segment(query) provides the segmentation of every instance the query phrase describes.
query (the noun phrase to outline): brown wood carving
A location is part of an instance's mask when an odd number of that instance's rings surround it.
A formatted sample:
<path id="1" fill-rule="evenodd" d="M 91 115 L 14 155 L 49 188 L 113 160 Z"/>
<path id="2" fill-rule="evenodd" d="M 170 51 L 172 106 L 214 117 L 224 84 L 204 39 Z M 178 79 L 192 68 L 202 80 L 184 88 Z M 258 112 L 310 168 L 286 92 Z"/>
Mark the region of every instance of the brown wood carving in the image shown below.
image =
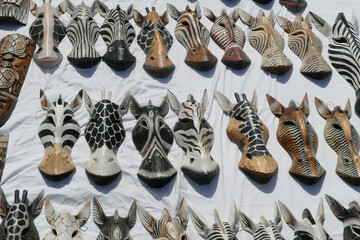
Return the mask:
<path id="1" fill-rule="evenodd" d="M 6 161 L 7 148 L 8 144 L 9 136 L 8 134 L 4 134 L 0 132 L 0 182 L 3 174 L 3 173 Z"/>
<path id="2" fill-rule="evenodd" d="M 27 37 L 16 33 L 8 35 L 1 39 L 0 44 L 0 126 L 3 126 L 9 118 L 14 109 L 28 70 L 35 48 L 35 42 Z"/>

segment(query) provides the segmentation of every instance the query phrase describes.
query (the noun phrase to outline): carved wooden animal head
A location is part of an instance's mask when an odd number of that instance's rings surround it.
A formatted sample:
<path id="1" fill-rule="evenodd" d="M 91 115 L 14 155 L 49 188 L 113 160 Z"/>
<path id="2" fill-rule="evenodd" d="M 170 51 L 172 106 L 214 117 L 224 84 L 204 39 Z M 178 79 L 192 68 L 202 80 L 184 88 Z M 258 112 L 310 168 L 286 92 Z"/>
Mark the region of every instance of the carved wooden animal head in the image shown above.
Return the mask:
<path id="1" fill-rule="evenodd" d="M 145 229 L 149 232 L 153 239 L 176 240 L 187 240 L 188 238 L 186 232 L 187 225 L 188 221 L 188 207 L 184 198 L 183 198 L 181 202 L 177 212 L 176 217 L 171 217 L 169 212 L 165 207 L 163 210 L 160 219 L 156 219 L 141 206 L 137 204 L 137 210 L 141 221 Z"/>
<path id="2" fill-rule="evenodd" d="M 294 12 L 298 12 L 305 8 L 307 5 L 307 4 L 306 0 L 279 0 L 279 2 L 282 6 L 283 5 L 290 10 Z"/>
<path id="3" fill-rule="evenodd" d="M 85 168 L 85 170 L 90 179 L 94 181 L 97 184 L 103 185 L 111 182 L 122 172 L 116 156 L 118 150 L 125 138 L 125 130 L 122 121 L 122 116 L 128 111 L 128 101 L 129 97 L 128 92 L 124 97 L 120 105 L 111 102 L 111 91 L 107 92 L 109 97 L 105 98 L 105 91 L 102 91 L 101 101 L 94 103 L 86 92 L 84 92 L 84 97 L 85 105 L 90 115 L 89 121 L 85 129 L 85 138 L 91 150 L 91 154 L 90 159 Z"/>
<path id="4" fill-rule="evenodd" d="M 42 67 L 46 68 L 50 68 L 55 66 L 62 61 L 63 56 L 59 50 L 58 47 L 59 44 L 66 35 L 66 28 L 64 24 L 60 21 L 59 17 L 66 12 L 66 2 L 64 1 L 55 8 L 51 4 L 51 0 L 43 0 L 43 4 L 40 8 L 37 4 L 31 0 L 31 12 L 36 18 L 32 24 L 29 29 L 29 33 L 32 39 L 36 42 L 39 47 L 34 56 L 34 61 Z"/>
<path id="5" fill-rule="evenodd" d="M 34 219 L 41 213 L 42 207 L 44 203 L 43 194 L 44 196 L 44 190 L 42 190 L 29 206 L 27 203 L 27 190 L 23 190 L 22 199 L 20 200 L 19 194 L 19 190 L 15 190 L 14 204 L 10 205 L 7 203 L 6 197 L 2 189 L 0 187 L 0 215 L 3 219 L 0 226 L 0 239 L 14 240 L 19 239 L 40 240 L 38 232 L 34 223 Z"/>
<path id="6" fill-rule="evenodd" d="M 113 9 L 109 9 L 101 0 L 97 0 L 99 7 L 99 13 L 105 20 L 100 29 L 100 33 L 107 46 L 107 51 L 102 58 L 108 65 L 116 70 L 125 70 L 129 68 L 137 60 L 130 52 L 129 48 L 132 43 L 135 36 L 135 31 L 132 25 L 129 21 L 133 16 L 133 5 L 131 4 L 126 11 L 121 9 L 119 4 Z"/>
<path id="7" fill-rule="evenodd" d="M 277 164 L 275 160 L 271 155 L 266 146 L 267 141 L 269 136 L 269 132 L 267 127 L 257 115 L 257 98 L 255 90 L 251 102 L 247 100 L 246 94 L 243 94 L 243 101 L 236 92 L 235 95 L 237 102 L 235 105 L 229 99 L 219 92 L 215 90 L 215 97 L 222 109 L 231 117 L 226 131 L 228 136 L 239 148 L 242 152 L 242 156 L 238 166 L 243 172 L 256 181 L 262 183 L 268 182 L 277 170 Z"/>
<path id="8" fill-rule="evenodd" d="M 39 165 L 39 169 L 44 176 L 51 180 L 56 181 L 62 180 L 71 174 L 75 169 L 71 156 L 71 151 L 74 145 L 77 141 L 81 133 L 81 129 L 73 114 L 82 106 L 83 89 L 79 92 L 72 102 L 64 102 L 60 94 L 56 102 L 51 102 L 46 96 L 42 89 L 40 92 L 40 102 L 43 109 L 47 112 L 47 116 L 40 125 L 38 131 L 38 135 L 45 149 L 44 157 Z"/>
<path id="9" fill-rule="evenodd" d="M 216 44 L 225 51 L 224 55 L 221 61 L 227 66 L 236 69 L 242 69 L 247 67 L 251 62 L 251 61 L 242 49 L 245 43 L 245 34 L 243 30 L 234 23 L 238 20 L 237 14 L 232 14 L 232 17 L 228 16 L 226 11 L 224 8 L 221 12 L 221 15 L 217 17 L 215 15 L 209 8 L 203 7 L 205 16 L 214 23 L 210 31 L 211 37 Z"/>
<path id="10" fill-rule="evenodd" d="M 168 90 L 168 97 L 171 108 L 179 117 L 179 118 L 174 127 L 174 133 L 177 144 L 182 148 L 186 155 L 185 161 L 181 168 L 183 172 L 193 180 L 199 184 L 207 184 L 214 178 L 219 170 L 219 166 L 210 154 L 210 152 L 214 139 L 214 133 L 212 128 L 204 116 L 204 113 L 208 105 L 208 97 L 207 92 L 205 89 L 201 102 L 197 102 L 191 94 L 190 94 L 185 102 L 179 104 L 179 102 L 174 94 Z"/>
<path id="11" fill-rule="evenodd" d="M 190 208 L 189 209 L 190 215 L 195 228 L 201 237 L 208 240 L 212 239 L 223 240 L 235 240 L 237 239 L 236 235 L 239 229 L 240 219 L 239 213 L 237 209 L 234 200 L 231 205 L 229 221 L 228 222 L 224 222 L 221 220 L 217 210 L 214 210 L 214 214 L 215 222 L 210 226 L 206 224 L 203 220 L 199 218 L 195 212 Z"/>
<path id="12" fill-rule="evenodd" d="M 165 96 L 159 107 L 153 105 L 150 99 L 148 106 L 141 106 L 132 95 L 130 95 L 129 102 L 130 110 L 137 120 L 137 122 L 132 132 L 132 139 L 136 148 L 140 153 L 142 155 L 143 159 L 137 174 L 140 179 L 152 187 L 162 187 L 169 183 L 175 176 L 177 172 L 170 162 L 167 157 L 173 142 L 173 134 L 169 126 L 165 123 L 164 118 L 168 114 L 169 109 L 167 96 Z"/>
<path id="13" fill-rule="evenodd" d="M 187 51 L 187 55 L 185 59 L 185 63 L 194 68 L 201 71 L 205 71 L 209 70 L 215 66 L 217 62 L 217 59 L 207 48 L 210 38 L 210 33 L 203 24 L 201 24 L 200 20 L 202 16 L 201 10 L 199 2 L 197 2 L 193 12 L 188 5 L 185 10 L 181 12 L 174 6 L 168 3 L 167 8 L 171 17 L 178 22 L 175 29 L 175 36 L 180 43 L 185 47 Z"/>
<path id="14" fill-rule="evenodd" d="M 27 24 L 28 16 L 30 8 L 30 0 L 19 0 L 15 1 L 11 0 L 3 0 L 0 4 L 0 20 L 3 21 L 10 21 L 22 24 L 22 25 L 26 25 Z"/>
<path id="15" fill-rule="evenodd" d="M 251 46 L 252 46 L 262 55 L 262 59 L 261 68 L 266 71 L 276 74 L 281 75 L 287 72 L 291 68 L 293 64 L 286 56 L 283 52 L 284 46 L 284 40 L 280 33 L 274 28 L 276 21 L 276 17 L 273 11 L 270 12 L 267 18 L 261 8 L 255 18 L 246 12 L 240 9 L 236 9 L 235 12 L 240 18 L 243 23 L 249 26 L 250 32 L 248 36 L 249 41 Z"/>
<path id="16" fill-rule="evenodd" d="M 3 173 L 6 161 L 7 150 L 9 137 L 9 134 L 4 134 L 0 129 L 0 183 Z"/>
<path id="17" fill-rule="evenodd" d="M 315 97 L 315 104 L 319 113 L 326 121 L 324 132 L 325 139 L 331 148 L 336 152 L 338 156 L 336 172 L 343 179 L 351 184 L 359 186 L 360 184 L 360 159 L 359 155 L 360 145 L 360 139 L 357 131 L 349 121 L 352 114 L 349 98 L 344 110 L 339 106 L 336 106 L 332 112 L 325 102 Z"/>
<path id="18" fill-rule="evenodd" d="M 90 200 L 86 202 L 77 215 L 73 215 L 67 212 L 61 213 L 56 212 L 49 199 L 45 199 L 45 212 L 46 218 L 48 222 L 51 226 L 51 230 L 46 234 L 43 240 L 66 240 L 73 239 L 80 240 L 84 239 L 81 233 L 81 226 L 86 223 L 89 217 L 90 213 Z"/>
<path id="19" fill-rule="evenodd" d="M 94 196 L 93 201 L 93 218 L 96 225 L 100 228 L 100 232 L 97 238 L 99 240 L 132 240 L 132 237 L 130 235 L 130 231 L 134 226 L 136 222 L 136 203 L 134 200 L 129 210 L 128 215 L 124 218 L 119 216 L 117 209 L 113 216 L 106 216 L 98 200 Z"/>
<path id="20" fill-rule="evenodd" d="M 333 240 L 331 238 L 323 227 L 324 222 L 325 220 L 325 216 L 322 197 L 320 200 L 316 216 L 314 219 L 311 213 L 307 208 L 303 210 L 302 219 L 295 218 L 288 208 L 280 201 L 278 201 L 279 203 L 280 210 L 284 219 L 286 223 L 294 232 L 294 240 Z"/>
<path id="21" fill-rule="evenodd" d="M 146 8 L 147 15 L 143 16 L 140 12 L 134 9 L 134 19 L 138 26 L 142 28 L 138 35 L 137 40 L 139 45 L 146 55 L 146 59 L 143 67 L 146 71 L 148 73 L 153 76 L 162 78 L 167 76 L 173 72 L 175 68 L 175 66 L 168 56 L 168 52 L 171 47 L 173 42 L 173 38 L 169 32 L 165 27 L 169 21 L 166 10 L 161 16 L 156 12 L 153 6 L 151 13 L 149 9 L 150 8 Z"/>
<path id="22" fill-rule="evenodd" d="M 77 67 L 82 68 L 88 68 L 92 67 L 98 63 L 101 59 L 100 55 L 95 48 L 95 44 L 98 38 L 99 34 L 99 28 L 96 22 L 93 18 L 98 11 L 98 2 L 94 1 L 91 7 L 85 5 L 83 0 L 79 5 L 75 6 L 69 1 L 71 0 L 66 0 L 67 5 L 66 9 L 72 18 L 67 27 L 67 35 L 69 39 L 73 46 L 73 48 L 67 57 L 70 62 Z"/>
<path id="23" fill-rule="evenodd" d="M 240 218 L 240 222 L 243 229 L 248 232 L 252 235 L 254 240 L 272 239 L 275 240 L 285 240 L 283 236 L 280 233 L 282 226 L 281 216 L 277 205 L 275 201 L 274 208 L 274 220 L 272 220 L 268 221 L 265 217 L 262 216 L 259 223 L 257 224 L 252 221 L 246 214 L 240 211 L 239 210 Z"/>
<path id="24" fill-rule="evenodd" d="M 343 239 L 346 240 L 355 240 L 360 238 L 360 206 L 358 202 L 357 201 L 353 201 L 349 203 L 349 208 L 347 209 L 340 203 L 332 197 L 326 194 L 325 193 L 325 197 L 329 206 L 331 210 L 337 219 L 338 218 L 343 224 L 344 229 L 343 232 Z"/>
<path id="25" fill-rule="evenodd" d="M 322 42 L 312 31 L 311 15 L 307 14 L 305 21 L 300 13 L 298 14 L 293 22 L 292 22 L 285 18 L 280 16 L 276 17 L 278 23 L 284 30 L 288 35 L 288 45 L 291 50 L 302 60 L 302 65 L 299 71 L 306 76 L 311 77 L 315 79 L 322 79 L 328 76 L 332 71 L 330 67 L 324 59 L 321 54 L 322 50 Z"/>
<path id="26" fill-rule="evenodd" d="M 278 100 L 267 94 L 267 99 L 271 110 L 274 115 L 279 118 L 279 123 L 277 131 L 277 138 L 282 147 L 288 152 L 292 160 L 292 165 L 289 171 L 290 174 L 301 182 L 309 185 L 317 183 L 325 173 L 325 171 L 316 158 L 316 154 L 318 145 L 318 138 L 314 129 L 307 119 L 310 111 L 307 94 L 306 93 L 300 106 L 297 106 L 293 100 L 290 101 L 288 108 L 285 108 Z"/>

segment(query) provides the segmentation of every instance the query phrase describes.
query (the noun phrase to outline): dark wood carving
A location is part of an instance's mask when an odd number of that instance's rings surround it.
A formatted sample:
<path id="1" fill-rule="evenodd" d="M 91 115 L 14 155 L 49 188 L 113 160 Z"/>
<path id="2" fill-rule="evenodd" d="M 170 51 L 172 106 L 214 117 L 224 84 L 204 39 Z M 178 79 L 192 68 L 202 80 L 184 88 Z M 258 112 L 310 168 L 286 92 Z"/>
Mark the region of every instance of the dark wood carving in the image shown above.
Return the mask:
<path id="1" fill-rule="evenodd" d="M 21 25 L 26 25 L 27 23 L 31 0 L 0 0 L 0 21 L 8 21 L 23 24 Z"/>
<path id="2" fill-rule="evenodd" d="M 7 149 L 8 145 L 9 135 L 4 133 L 0 132 L 0 183 L 2 178 L 2 177 L 5 166 L 6 160 Z"/>
<path id="3" fill-rule="evenodd" d="M 279 0 L 279 2 L 282 6 L 283 5 L 290 10 L 294 12 L 298 12 L 305 8 L 307 5 L 307 4 L 306 0 Z"/>

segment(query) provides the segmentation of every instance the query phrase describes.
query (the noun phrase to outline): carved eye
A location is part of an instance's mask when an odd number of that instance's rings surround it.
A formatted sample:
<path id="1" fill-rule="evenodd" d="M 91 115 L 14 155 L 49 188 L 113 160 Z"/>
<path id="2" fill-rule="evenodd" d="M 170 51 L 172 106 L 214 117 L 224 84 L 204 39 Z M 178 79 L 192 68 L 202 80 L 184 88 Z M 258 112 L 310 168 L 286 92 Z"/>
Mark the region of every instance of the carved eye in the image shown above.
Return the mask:
<path id="1" fill-rule="evenodd" d="M 342 130 L 341 126 L 340 125 L 335 123 L 336 124 L 332 124 L 332 125 L 335 129 Z"/>
<path id="2" fill-rule="evenodd" d="M 89 16 L 88 21 L 93 21 L 93 19 L 94 18 L 90 17 Z"/>
<path id="3" fill-rule="evenodd" d="M 72 116 L 67 116 L 64 118 L 64 122 L 68 122 L 68 121 L 72 120 Z"/>
<path id="4" fill-rule="evenodd" d="M 57 236 L 57 232 L 56 229 L 52 229 L 52 231 L 53 235 Z"/>
<path id="5" fill-rule="evenodd" d="M 219 25 L 224 28 L 225 28 L 225 24 L 221 23 Z"/>
<path id="6" fill-rule="evenodd" d="M 38 14 L 37 18 L 43 18 L 44 17 L 44 13 L 39 13 L 41 14 Z"/>
<path id="7" fill-rule="evenodd" d="M 114 51 L 114 47 L 110 47 L 109 50 L 109 52 L 113 52 Z"/>
<path id="8" fill-rule="evenodd" d="M 283 122 L 284 125 L 289 126 L 295 126 L 295 123 L 294 123 L 290 121 L 287 121 Z"/>
<path id="9" fill-rule="evenodd" d="M 141 126 L 145 128 L 148 128 L 148 125 L 146 120 L 141 120 L 140 123 Z"/>
<path id="10" fill-rule="evenodd" d="M 182 118 L 178 120 L 180 121 L 180 122 L 185 124 L 192 123 L 192 120 L 188 118 Z"/>
<path id="11" fill-rule="evenodd" d="M 107 18 L 107 22 L 110 23 L 114 24 L 115 23 L 114 19 L 109 18 L 108 20 Z"/>
<path id="12" fill-rule="evenodd" d="M 163 125 L 164 127 L 164 122 L 161 120 L 159 120 L 159 127 L 160 129 Z"/>
<path id="13" fill-rule="evenodd" d="M 186 240 L 187 238 L 185 234 L 184 234 L 180 236 L 180 240 Z"/>
<path id="14" fill-rule="evenodd" d="M 76 17 L 75 16 L 74 21 L 78 22 L 80 20 L 78 19 L 80 18 Z"/>
<path id="15" fill-rule="evenodd" d="M 348 44 L 348 41 L 346 37 L 338 37 L 340 38 L 335 38 L 333 39 L 335 43 L 342 44 Z"/>
<path id="16" fill-rule="evenodd" d="M 185 21 L 181 23 L 183 24 L 181 25 L 188 26 L 189 26 L 189 23 L 186 21 Z"/>
<path id="17" fill-rule="evenodd" d="M 90 122 L 97 123 L 97 120 L 93 118 L 92 119 L 91 117 Z"/>
<path id="18" fill-rule="evenodd" d="M 310 234 L 306 233 L 302 233 L 298 235 L 298 239 L 301 240 L 314 240 L 314 239 Z"/>
<path id="19" fill-rule="evenodd" d="M 358 236 L 360 236 L 360 228 L 357 226 L 351 226 L 351 228 L 352 232 L 356 234 Z"/>
<path id="20" fill-rule="evenodd" d="M 48 116 L 47 119 L 51 124 L 55 125 L 55 123 L 52 117 L 50 116 Z"/>
<path id="21" fill-rule="evenodd" d="M 77 230 L 72 233 L 72 237 L 73 239 L 76 235 L 77 237 L 78 231 Z"/>

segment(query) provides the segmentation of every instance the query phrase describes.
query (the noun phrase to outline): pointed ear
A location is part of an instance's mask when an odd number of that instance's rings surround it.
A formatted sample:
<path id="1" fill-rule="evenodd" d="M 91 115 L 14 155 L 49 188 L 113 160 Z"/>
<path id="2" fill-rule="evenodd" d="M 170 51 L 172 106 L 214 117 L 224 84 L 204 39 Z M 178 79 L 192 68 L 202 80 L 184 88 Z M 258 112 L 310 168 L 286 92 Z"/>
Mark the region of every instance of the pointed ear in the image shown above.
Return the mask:
<path id="1" fill-rule="evenodd" d="M 90 206 L 91 202 L 89 199 L 83 206 L 77 215 L 75 216 L 76 220 L 76 221 L 79 227 L 86 223 L 90 215 Z"/>
<path id="2" fill-rule="evenodd" d="M 66 2 L 66 8 L 67 14 L 68 12 L 71 17 L 73 14 L 74 14 L 76 6 L 73 5 L 70 0 L 65 0 Z"/>
<path id="3" fill-rule="evenodd" d="M 127 92 L 123 98 L 119 107 L 119 112 L 122 117 L 128 110 L 129 106 L 129 92 Z"/>
<path id="4" fill-rule="evenodd" d="M 53 103 L 50 101 L 49 101 L 44 92 L 41 88 L 40 91 L 40 102 L 42 107 L 44 111 L 48 111 L 49 109 L 49 108 L 53 107 Z"/>
<path id="5" fill-rule="evenodd" d="M 328 107 L 328 105 L 323 102 L 323 101 L 316 97 L 315 98 L 315 102 L 316 108 L 320 116 L 324 118 L 326 120 L 330 117 L 332 113 Z"/>
<path id="6" fill-rule="evenodd" d="M 228 98 L 221 93 L 215 90 L 214 93 L 216 99 L 220 106 L 223 110 L 225 112 L 228 114 L 230 114 L 234 106 Z"/>
<path id="7" fill-rule="evenodd" d="M 106 216 L 101 205 L 98 200 L 94 197 L 93 200 L 93 208 L 92 206 L 93 212 L 93 219 L 96 225 L 101 226 L 105 223 L 105 218 Z"/>
<path id="8" fill-rule="evenodd" d="M 38 216 L 41 212 L 44 202 L 44 190 L 42 190 L 38 195 L 32 202 L 29 206 L 28 208 L 30 211 L 30 213 L 34 218 Z"/>
<path id="9" fill-rule="evenodd" d="M 203 10 L 205 15 L 210 21 L 215 22 L 217 18 L 213 12 L 209 9 L 205 7 L 203 7 Z"/>
<path id="10" fill-rule="evenodd" d="M 171 221 L 171 217 L 170 214 L 166 208 L 164 208 L 161 213 L 161 218 L 166 221 L 166 222 Z"/>
<path id="11" fill-rule="evenodd" d="M 232 228 L 235 234 L 238 232 L 239 228 L 240 217 L 239 212 L 236 207 L 235 201 L 233 199 L 232 201 L 230 211 L 229 220 L 229 224 Z"/>
<path id="12" fill-rule="evenodd" d="M 326 194 L 325 193 L 325 197 L 328 204 L 331 210 L 335 216 L 337 218 L 341 221 L 343 222 L 346 218 L 346 211 L 347 211 L 344 206 L 332 197 Z"/>
<path id="13" fill-rule="evenodd" d="M 273 10 L 271 10 L 268 16 L 268 18 L 273 28 L 274 28 L 274 27 L 276 23 L 276 16 Z"/>
<path id="14" fill-rule="evenodd" d="M 134 226 L 136 222 L 136 205 L 137 207 L 136 201 L 133 201 L 133 202 L 129 210 L 128 214 L 126 218 L 127 226 L 128 224 L 129 229 L 132 229 Z"/>
<path id="15" fill-rule="evenodd" d="M 274 205 L 274 222 L 279 231 L 281 230 L 282 226 L 282 221 L 278 206 L 275 200 Z"/>
<path id="16" fill-rule="evenodd" d="M 0 188 L 0 215 L 1 217 L 5 217 L 8 212 L 10 207 L 8 203 L 7 202 L 6 197 L 1 187 Z"/>
<path id="17" fill-rule="evenodd" d="M 203 113 L 205 112 L 208 106 L 209 102 L 207 91 L 205 88 L 202 98 L 201 103 Z"/>
<path id="18" fill-rule="evenodd" d="M 266 93 L 267 100 L 270 107 L 270 109 L 272 112 L 276 117 L 280 117 L 285 109 L 285 107 L 277 100 L 273 97 L 267 94 Z"/>
<path id="19" fill-rule="evenodd" d="M 172 110 L 178 115 L 180 111 L 181 105 L 175 95 L 169 90 L 168 91 L 167 95 L 168 97 L 169 103 Z"/>
<path id="20" fill-rule="evenodd" d="M 165 117 L 168 113 L 169 109 L 168 99 L 166 94 L 162 101 L 159 108 L 160 108 L 160 112 L 161 116 Z"/>
<path id="21" fill-rule="evenodd" d="M 56 212 L 54 208 L 49 199 L 46 198 L 45 201 L 45 213 L 46 219 L 51 226 L 54 222 L 56 218 L 57 213 Z"/>
<path id="22" fill-rule="evenodd" d="M 351 118 L 352 114 L 352 110 L 351 106 L 350 99 L 348 99 L 346 105 L 344 109 L 344 111 L 346 114 L 349 120 Z"/>
<path id="23" fill-rule="evenodd" d="M 278 201 L 281 213 L 286 223 L 290 228 L 294 230 L 297 221 L 293 215 L 287 207 L 279 200 L 280 201 Z"/>
<path id="24" fill-rule="evenodd" d="M 179 11 L 178 11 L 176 7 L 171 4 L 167 3 L 167 9 L 169 13 L 170 16 L 175 20 L 177 20 L 180 16 L 181 15 Z"/>
<path id="25" fill-rule="evenodd" d="M 134 9 L 133 10 L 134 20 L 139 27 L 143 27 L 142 26 L 144 20 L 144 17 L 141 13 Z"/>
<path id="26" fill-rule="evenodd" d="M 261 9 L 260 8 L 257 14 L 258 17 L 265 17 L 265 14 L 263 10 Z M 270 17 L 270 14 L 269 15 Z"/>
<path id="27" fill-rule="evenodd" d="M 310 14 L 308 13 L 305 18 L 305 22 L 311 31 L 312 27 L 312 18 Z"/>
<path id="28" fill-rule="evenodd" d="M 157 220 L 150 215 L 142 206 L 138 205 L 137 206 L 137 211 L 141 221 L 144 227 L 150 234 L 154 232 L 156 227 L 156 224 Z"/>
<path id="29" fill-rule="evenodd" d="M 307 117 L 309 116 L 310 110 L 308 99 L 307 93 L 306 93 L 300 106 L 299 105 L 299 109 L 301 109 L 304 113 L 306 116 Z"/>
<path id="30" fill-rule="evenodd" d="M 167 25 L 169 21 L 168 14 L 167 15 L 167 10 L 163 11 L 165 12 L 160 16 L 160 18 L 165 26 L 166 25 Z"/>
<path id="31" fill-rule="evenodd" d="M 357 35 L 359 35 L 359 25 L 358 21 L 354 12 L 354 9 L 352 12 L 352 18 L 351 22 Z"/>
<path id="32" fill-rule="evenodd" d="M 98 4 L 98 7 L 100 15 L 104 18 L 106 18 L 110 10 L 109 9 L 106 5 L 106 4 L 99 0 L 96 0 Z"/>
<path id="33" fill-rule="evenodd" d="M 327 37 L 331 35 L 332 29 L 332 27 L 323 19 L 314 13 L 313 12 L 309 11 L 310 16 L 311 14 L 312 20 L 312 21 L 315 26 L 318 30 L 318 31 Z"/>
<path id="34" fill-rule="evenodd" d="M 251 26 L 252 23 L 254 18 L 251 15 L 244 11 L 238 8 L 235 11 L 235 12 L 239 18 L 240 18 L 242 22 L 248 26 Z"/>
<path id="35" fill-rule="evenodd" d="M 84 90 L 82 88 L 82 91 L 81 89 L 75 98 L 71 103 L 71 107 L 73 108 L 73 112 L 75 112 L 81 107 L 83 99 L 83 94 Z"/>
<path id="36" fill-rule="evenodd" d="M 90 114 L 92 113 L 95 107 L 91 99 L 86 91 L 84 89 L 83 94 L 83 96 L 85 104 L 85 106 L 87 110 Z"/>
<path id="37" fill-rule="evenodd" d="M 317 217 L 316 215 L 317 220 L 321 222 L 322 226 L 324 224 L 325 218 L 325 214 L 324 209 L 323 200 L 321 197 L 320 199 L 317 212 Z"/>
<path id="38" fill-rule="evenodd" d="M 30 0 L 30 11 L 32 15 L 36 17 L 36 13 L 38 8 L 37 4 L 32 0 Z"/>
<path id="39" fill-rule="evenodd" d="M 132 95 L 130 93 L 129 98 L 129 104 L 130 110 L 132 114 L 135 118 L 138 118 L 142 113 L 142 107 Z"/>
<path id="40" fill-rule="evenodd" d="M 257 113 L 258 109 L 258 100 L 256 92 L 256 90 L 254 90 L 252 98 L 252 101 L 251 101 Z"/>
<path id="41" fill-rule="evenodd" d="M 291 32 L 290 29 L 292 26 L 292 22 L 285 18 L 280 16 L 276 16 L 276 19 L 281 28 L 287 33 L 290 33 Z"/>
<path id="42" fill-rule="evenodd" d="M 178 209 L 177 213 L 177 217 L 179 218 L 184 229 L 186 229 L 187 226 L 189 213 L 187 204 L 185 198 L 183 197 L 180 203 L 179 209 Z"/>
<path id="43" fill-rule="evenodd" d="M 130 4 L 126 11 L 126 13 L 128 20 L 132 19 L 134 15 L 133 8 L 133 4 Z"/>
<path id="44" fill-rule="evenodd" d="M 93 17 L 96 15 L 99 10 L 99 6 L 97 1 L 94 1 L 90 8 L 90 15 Z"/>
<path id="45" fill-rule="evenodd" d="M 66 11 L 66 5 L 67 5 L 65 0 L 64 0 L 58 5 L 57 9 L 57 13 L 58 11 L 59 16 L 65 13 Z"/>
<path id="46" fill-rule="evenodd" d="M 195 13 L 198 19 L 200 20 L 202 16 L 202 14 L 200 4 L 198 0 L 195 7 Z"/>
<path id="47" fill-rule="evenodd" d="M 206 239 L 206 238 L 208 234 L 209 229 L 203 221 L 197 216 L 193 210 L 189 207 L 189 212 L 194 226 L 196 230 L 201 237 Z"/>
<path id="48" fill-rule="evenodd" d="M 240 222 L 243 229 L 249 233 L 252 234 L 254 230 L 255 230 L 253 221 L 244 213 L 240 211 L 239 212 L 240 218 Z"/>

